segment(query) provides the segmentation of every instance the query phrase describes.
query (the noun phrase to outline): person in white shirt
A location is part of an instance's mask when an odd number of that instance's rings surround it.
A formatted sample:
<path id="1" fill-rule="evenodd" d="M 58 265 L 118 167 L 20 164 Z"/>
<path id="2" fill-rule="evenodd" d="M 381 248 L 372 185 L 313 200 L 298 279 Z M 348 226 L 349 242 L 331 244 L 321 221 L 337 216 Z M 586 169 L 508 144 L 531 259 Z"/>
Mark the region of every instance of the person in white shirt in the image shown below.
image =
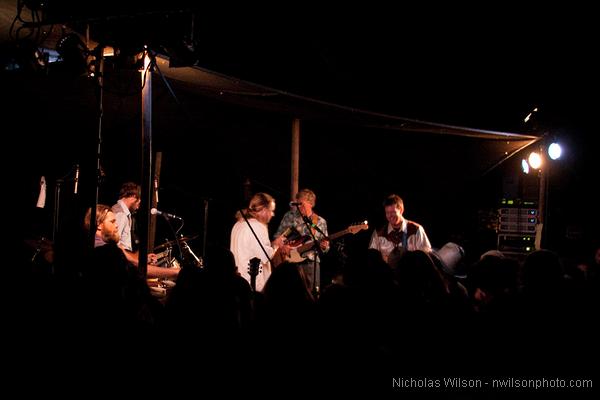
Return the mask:
<path id="1" fill-rule="evenodd" d="M 403 217 L 404 209 L 404 204 L 402 198 L 395 194 L 391 194 L 384 200 L 383 204 L 386 218 L 388 222 L 382 227 L 373 231 L 369 247 L 380 251 L 385 261 L 391 263 L 390 255 L 396 255 L 400 256 L 406 251 L 411 251 L 420 250 L 431 253 L 432 247 L 423 227 L 415 222 L 407 220 Z"/>
<path id="2" fill-rule="evenodd" d="M 117 224 L 119 228 L 120 238 L 119 245 L 126 250 L 133 251 L 132 232 L 132 217 L 134 212 L 140 208 L 141 189 L 138 184 L 131 182 L 127 182 L 122 185 L 119 194 L 119 199 L 117 203 L 112 206 L 112 211 L 115 215 L 117 219 Z"/>
<path id="3" fill-rule="evenodd" d="M 273 197 L 266 193 L 257 193 L 251 198 L 248 208 L 236 214 L 237 221 L 232 228 L 231 235 L 230 250 L 234 255 L 239 274 L 252 284 L 252 279 L 249 268 L 250 260 L 254 258 L 260 259 L 260 267 L 255 278 L 255 290 L 259 292 L 263 290 L 265 284 L 271 274 L 271 265 L 269 261 L 279 248 L 282 254 L 289 254 L 289 247 L 284 242 L 284 237 L 280 236 L 272 242 L 269 240 L 268 224 L 274 215 L 276 205 Z"/>
<path id="4" fill-rule="evenodd" d="M 128 261 L 132 263 L 136 268 L 139 264 L 139 253 L 133 250 L 132 230 L 133 222 L 133 214 L 139 209 L 141 201 L 141 188 L 137 183 L 131 182 L 125 182 L 121 187 L 119 194 L 119 200 L 112 207 L 112 211 L 115 215 L 120 237 L 118 245 L 123 251 Z M 157 257 L 156 253 L 149 253 L 147 261 L 147 274 L 149 278 L 155 278 L 176 279 L 179 272 L 179 268 L 166 268 L 156 265 Z"/>

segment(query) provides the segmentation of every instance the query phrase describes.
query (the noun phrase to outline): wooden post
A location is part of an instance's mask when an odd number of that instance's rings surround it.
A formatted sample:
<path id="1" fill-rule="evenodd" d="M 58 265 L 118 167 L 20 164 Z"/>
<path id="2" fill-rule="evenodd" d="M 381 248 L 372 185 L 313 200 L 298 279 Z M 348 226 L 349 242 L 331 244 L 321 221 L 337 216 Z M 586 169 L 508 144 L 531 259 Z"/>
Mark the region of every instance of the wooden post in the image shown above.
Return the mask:
<path id="1" fill-rule="evenodd" d="M 291 156 L 291 188 L 290 199 L 294 199 L 295 194 L 298 192 L 299 186 L 299 168 L 300 146 L 300 119 L 294 118 L 292 126 Z"/>

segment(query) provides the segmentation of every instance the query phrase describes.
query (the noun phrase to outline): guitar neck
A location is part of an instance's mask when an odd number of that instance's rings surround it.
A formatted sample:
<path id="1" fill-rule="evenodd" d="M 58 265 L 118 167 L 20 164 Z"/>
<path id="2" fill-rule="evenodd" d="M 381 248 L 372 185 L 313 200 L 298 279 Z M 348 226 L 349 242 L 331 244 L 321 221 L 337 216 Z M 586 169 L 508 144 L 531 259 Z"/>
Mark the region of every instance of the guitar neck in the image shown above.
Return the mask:
<path id="1" fill-rule="evenodd" d="M 346 229 L 328 236 L 327 239 L 331 241 L 332 240 L 334 240 L 349 233 L 350 233 L 350 229 Z"/>

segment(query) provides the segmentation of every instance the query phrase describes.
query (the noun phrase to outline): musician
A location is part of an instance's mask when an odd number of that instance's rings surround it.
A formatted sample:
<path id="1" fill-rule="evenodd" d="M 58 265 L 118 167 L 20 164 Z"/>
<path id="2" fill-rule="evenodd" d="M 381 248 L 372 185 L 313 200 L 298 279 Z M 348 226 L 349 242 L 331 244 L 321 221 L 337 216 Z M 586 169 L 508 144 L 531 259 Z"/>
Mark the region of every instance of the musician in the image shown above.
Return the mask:
<path id="1" fill-rule="evenodd" d="M 373 231 L 369 247 L 380 251 L 385 261 L 392 264 L 394 258 L 401 256 L 406 251 L 410 251 L 421 250 L 427 252 L 431 252 L 431 245 L 423 227 L 415 222 L 407 220 L 403 217 L 404 205 L 402 198 L 395 194 L 391 194 L 384 200 L 383 205 L 388 223 L 379 229 Z"/>
<path id="2" fill-rule="evenodd" d="M 328 235 L 327 228 L 327 223 L 325 219 L 314 212 L 313 209 L 316 203 L 316 195 L 311 189 L 302 189 L 295 196 L 296 202 L 292 203 L 292 209 L 285 214 L 275 234 L 276 238 L 287 232 L 286 236 L 293 240 L 295 235 L 300 237 L 305 241 L 312 240 L 313 234 L 318 243 L 323 252 L 329 251 L 329 241 L 326 239 Z M 314 249 L 300 256 L 305 256 L 305 260 L 297 264 L 308 288 L 310 292 L 316 295 L 320 289 L 320 257 Z"/>
<path id="3" fill-rule="evenodd" d="M 252 279 L 248 270 L 250 260 L 256 257 L 260 259 L 262 268 L 256 277 L 256 291 L 262 291 L 267 280 L 271 274 L 271 265 L 268 259 L 272 257 L 279 248 L 282 254 L 289 254 L 289 247 L 284 242 L 284 238 L 280 236 L 272 242 L 269 240 L 268 224 L 274 215 L 276 204 L 274 198 L 266 193 L 257 193 L 251 199 L 247 208 L 236 214 L 237 221 L 232 228 L 230 250 L 234 255 L 239 274 L 251 283 Z"/>
<path id="4" fill-rule="evenodd" d="M 139 209 L 141 201 L 141 187 L 137 184 L 133 182 L 126 182 L 121 187 L 119 194 L 119 200 L 113 205 L 112 210 L 116 218 L 116 222 L 120 239 L 118 243 L 119 247 L 123 250 L 127 260 L 137 267 L 139 263 L 139 255 L 137 251 L 133 251 L 132 229 L 133 225 L 133 214 Z M 147 273 L 149 278 L 159 278 L 176 279 L 179 272 L 179 268 L 164 268 L 157 265 L 157 255 L 149 252 L 148 257 Z"/>
<path id="5" fill-rule="evenodd" d="M 160 311 L 160 306 L 152 296 L 145 279 L 139 275 L 137 270 L 127 259 L 118 244 L 120 239 L 117 220 L 115 215 L 107 205 L 99 204 L 96 207 L 96 222 L 91 224 L 91 208 L 88 209 L 84 219 L 84 227 L 86 231 L 95 230 L 95 245 L 83 276 L 89 298 L 94 309 L 88 317 L 99 320 L 97 322 L 142 325 L 153 324 Z"/>

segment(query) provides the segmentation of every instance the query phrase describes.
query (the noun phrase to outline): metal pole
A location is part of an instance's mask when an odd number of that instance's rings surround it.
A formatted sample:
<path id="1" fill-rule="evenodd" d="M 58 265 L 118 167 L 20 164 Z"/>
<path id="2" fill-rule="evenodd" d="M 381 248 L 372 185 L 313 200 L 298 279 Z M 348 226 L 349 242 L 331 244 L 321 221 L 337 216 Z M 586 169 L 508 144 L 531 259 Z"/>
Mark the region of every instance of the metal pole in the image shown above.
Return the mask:
<path id="1" fill-rule="evenodd" d="M 149 241 L 150 206 L 152 203 L 151 191 L 152 183 L 152 70 L 152 65 L 154 62 L 148 50 L 144 58 L 144 68 L 141 73 L 142 85 L 142 147 L 141 196 L 142 200 L 138 214 L 140 217 L 140 234 L 139 263 L 138 267 L 140 274 L 145 277 L 147 273 L 147 261 Z"/>

